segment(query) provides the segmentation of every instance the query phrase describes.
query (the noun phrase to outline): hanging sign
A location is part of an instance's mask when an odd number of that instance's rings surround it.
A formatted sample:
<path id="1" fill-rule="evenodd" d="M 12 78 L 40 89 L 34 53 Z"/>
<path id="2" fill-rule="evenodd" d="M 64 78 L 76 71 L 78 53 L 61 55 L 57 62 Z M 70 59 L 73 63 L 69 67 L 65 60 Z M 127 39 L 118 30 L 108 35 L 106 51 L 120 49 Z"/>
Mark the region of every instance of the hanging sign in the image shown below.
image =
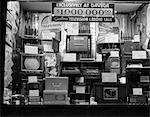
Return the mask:
<path id="1" fill-rule="evenodd" d="M 105 2 L 93 3 L 82 3 L 66 2 L 63 2 L 59 3 L 52 3 L 52 12 L 53 16 L 52 17 L 52 21 L 61 22 L 59 21 L 64 21 L 69 22 L 67 21 L 74 22 L 106 22 L 113 22 L 115 21 L 114 16 L 114 4 L 104 3 Z"/>

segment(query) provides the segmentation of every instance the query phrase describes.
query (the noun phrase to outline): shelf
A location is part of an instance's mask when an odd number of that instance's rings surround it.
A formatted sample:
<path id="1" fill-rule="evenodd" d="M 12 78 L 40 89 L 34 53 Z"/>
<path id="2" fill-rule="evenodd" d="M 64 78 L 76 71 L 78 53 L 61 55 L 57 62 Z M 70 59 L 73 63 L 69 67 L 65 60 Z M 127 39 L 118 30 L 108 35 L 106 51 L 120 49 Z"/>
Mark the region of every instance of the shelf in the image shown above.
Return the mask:
<path id="1" fill-rule="evenodd" d="M 84 86 L 86 86 L 86 83 L 75 83 L 72 85 Z"/>
<path id="2" fill-rule="evenodd" d="M 99 74 L 83 74 L 83 76 L 102 76 Z"/>
<path id="3" fill-rule="evenodd" d="M 43 39 L 35 36 L 29 35 L 24 35 L 24 37 L 19 37 L 25 40 L 34 40 L 47 41 L 53 41 L 53 39 Z"/>
<path id="4" fill-rule="evenodd" d="M 38 83 L 45 80 L 41 79 L 38 79 L 37 82 L 28 82 L 31 83 Z M 28 81 L 28 79 L 22 79 L 22 81 Z"/>
<path id="5" fill-rule="evenodd" d="M 44 56 L 44 54 L 34 54 L 24 53 L 20 52 L 21 55 L 30 56 Z"/>
<path id="6" fill-rule="evenodd" d="M 33 76 L 38 75 L 43 75 L 43 72 L 31 72 L 25 71 L 21 71 L 20 74 L 27 75 L 35 75 Z"/>
<path id="7" fill-rule="evenodd" d="M 89 93 L 75 93 L 71 92 L 71 93 L 68 94 L 70 95 L 92 95 Z"/>
<path id="8" fill-rule="evenodd" d="M 150 69 L 150 67 L 126 67 L 126 69 Z"/>
<path id="9" fill-rule="evenodd" d="M 63 63 L 104 63 L 104 61 L 100 62 L 94 61 L 60 61 Z"/>
<path id="10" fill-rule="evenodd" d="M 38 36 L 31 35 L 22 35 L 24 36 L 20 38 L 27 39 L 33 39 L 42 40 L 37 37 Z"/>

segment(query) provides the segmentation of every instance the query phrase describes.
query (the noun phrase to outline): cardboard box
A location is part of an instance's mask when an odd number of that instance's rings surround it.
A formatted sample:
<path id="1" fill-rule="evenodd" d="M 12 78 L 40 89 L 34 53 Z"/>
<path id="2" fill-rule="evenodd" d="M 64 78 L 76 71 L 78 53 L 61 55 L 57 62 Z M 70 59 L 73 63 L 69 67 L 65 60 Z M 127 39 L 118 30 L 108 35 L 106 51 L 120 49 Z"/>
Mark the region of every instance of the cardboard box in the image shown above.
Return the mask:
<path id="1" fill-rule="evenodd" d="M 45 84 L 45 89 L 48 90 L 68 90 L 68 77 L 46 77 Z"/>

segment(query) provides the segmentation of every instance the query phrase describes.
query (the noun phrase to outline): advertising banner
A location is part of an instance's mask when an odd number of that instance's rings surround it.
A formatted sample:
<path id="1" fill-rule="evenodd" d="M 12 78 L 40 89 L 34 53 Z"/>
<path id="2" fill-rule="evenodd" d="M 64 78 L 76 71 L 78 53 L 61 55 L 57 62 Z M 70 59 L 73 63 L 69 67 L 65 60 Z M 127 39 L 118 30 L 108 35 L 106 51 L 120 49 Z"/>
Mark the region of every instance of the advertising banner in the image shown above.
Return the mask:
<path id="1" fill-rule="evenodd" d="M 52 21 L 61 22 L 59 21 L 70 22 L 102 22 L 113 22 L 115 21 L 114 14 L 114 4 L 110 4 L 105 2 L 93 3 L 83 3 L 67 2 L 62 2 L 60 3 L 52 3 L 52 12 L 53 16 L 52 17 Z"/>

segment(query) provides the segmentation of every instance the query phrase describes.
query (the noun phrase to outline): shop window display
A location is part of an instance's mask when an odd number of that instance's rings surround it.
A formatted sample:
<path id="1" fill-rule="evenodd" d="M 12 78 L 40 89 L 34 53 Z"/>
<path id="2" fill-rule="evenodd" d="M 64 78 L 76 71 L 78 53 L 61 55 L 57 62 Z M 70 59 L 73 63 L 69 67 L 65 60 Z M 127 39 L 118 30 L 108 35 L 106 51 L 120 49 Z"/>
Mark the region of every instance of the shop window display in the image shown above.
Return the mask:
<path id="1" fill-rule="evenodd" d="M 104 5 L 102 11 L 103 13 L 107 5 L 107 10 L 111 9 L 113 11 L 112 22 L 90 20 L 92 22 L 80 21 L 69 24 L 70 22 L 64 20 L 69 16 L 55 17 L 51 9 L 48 13 L 46 6 L 44 10 L 37 10 L 33 11 L 26 8 L 26 3 L 22 2 L 11 2 L 7 2 L 6 25 L 5 52 L 5 56 L 3 104 L 14 105 L 89 105 L 112 104 L 137 104 L 150 105 L 149 86 L 149 55 L 148 51 L 149 49 L 149 40 L 148 29 L 145 24 L 147 20 L 144 15 L 150 16 L 141 9 L 135 8 L 134 12 L 139 12 L 138 20 L 133 21 L 132 17 L 124 15 L 123 13 L 118 14 L 112 9 L 111 4 L 106 3 L 106 5 L 102 4 L 86 4 L 87 9 L 82 10 L 80 6 L 81 4 L 76 3 L 78 11 L 85 12 L 89 8 L 89 13 L 92 12 L 94 18 L 98 10 L 91 10 L 92 5 L 95 5 L 93 9 L 97 8 L 96 5 Z M 143 92 L 140 96 L 137 95 L 131 90 L 136 88 L 141 88 Z M 129 75 L 140 74 L 140 76 L 134 82 Z M 145 29 L 147 29 L 147 35 L 146 42 L 144 37 L 143 37 Z M 141 61 L 141 64 L 133 63 L 138 60 L 136 59 L 144 61 L 144 65 Z M 132 68 L 141 69 L 136 73 L 130 69 Z M 18 58 L 17 64 L 15 63 L 14 52 Z M 51 8 L 54 8 L 52 2 L 48 2 Z M 142 35 L 134 35 L 141 30 Z M 138 38 L 138 43 L 133 42 L 135 38 Z M 118 3 L 113 2 L 117 9 L 118 7 Z M 134 62 L 127 64 L 128 59 Z M 144 6 L 148 11 L 149 13 L 149 6 Z M 76 10 L 72 10 L 72 15 L 75 14 Z M 104 14 L 108 17 L 101 17 L 104 18 L 109 18 L 109 14 Z M 87 16 L 81 17 L 83 21 Z M 128 26 L 130 23 L 134 25 L 132 27 Z M 61 21 L 53 21 L 58 18 Z M 143 68 L 148 71 L 144 73 Z M 15 37 L 19 34 L 19 38 Z M 88 19 L 92 18 L 89 15 Z M 68 2 L 64 5 L 70 4 Z M 78 17 L 74 19 L 80 18 Z"/>

